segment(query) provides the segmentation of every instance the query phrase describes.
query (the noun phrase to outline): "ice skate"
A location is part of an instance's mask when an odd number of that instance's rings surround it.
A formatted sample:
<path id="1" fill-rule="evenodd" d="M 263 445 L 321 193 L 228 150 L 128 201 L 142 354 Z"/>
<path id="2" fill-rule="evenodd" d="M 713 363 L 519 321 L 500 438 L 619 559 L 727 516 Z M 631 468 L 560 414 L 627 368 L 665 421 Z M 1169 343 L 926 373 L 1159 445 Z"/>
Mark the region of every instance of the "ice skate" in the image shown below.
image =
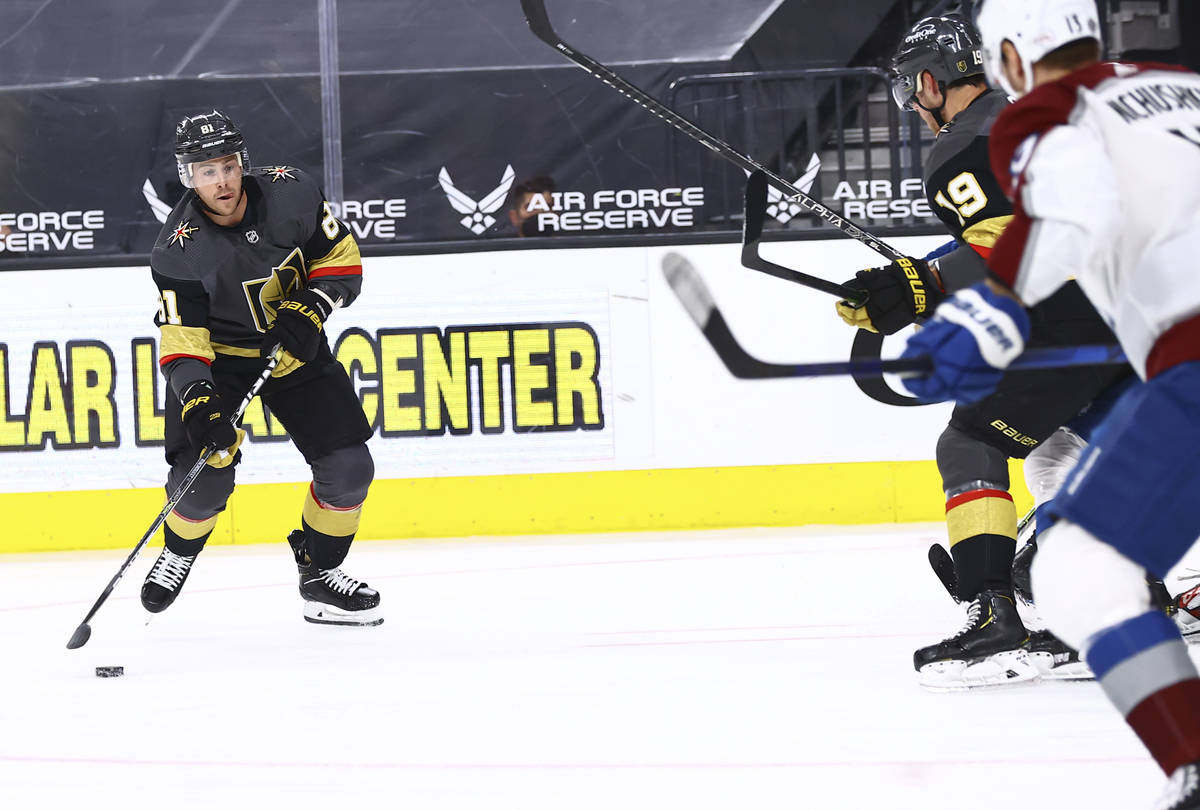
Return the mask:
<path id="1" fill-rule="evenodd" d="M 922 686 L 933 691 L 946 691 L 1029 682 L 1039 678 L 1039 671 L 1030 659 L 1026 646 L 1028 635 L 1018 615 L 1012 593 L 997 591 L 983 591 L 967 606 L 967 622 L 957 634 L 937 644 L 919 649 L 914 654 L 914 666 L 919 673 L 918 680 Z"/>
<path id="2" fill-rule="evenodd" d="M 1080 659 L 1078 652 L 1047 630 L 1039 630 L 1031 633 L 1026 648 L 1029 659 L 1038 671 L 1041 678 L 1047 680 L 1094 680 L 1094 675 L 1086 662 Z"/>
<path id="3" fill-rule="evenodd" d="M 1172 774 L 1162 794 L 1154 806 L 1154 810 L 1200 810 L 1200 763 L 1189 763 L 1176 768 Z"/>
<path id="4" fill-rule="evenodd" d="M 1200 584 L 1178 595 L 1173 601 L 1175 609 L 1172 615 L 1184 639 L 1190 644 L 1200 643 Z"/>
<path id="5" fill-rule="evenodd" d="M 1037 542 L 1036 537 L 1028 540 L 1024 545 L 1019 548 L 1014 556 L 1012 566 L 1012 583 L 1015 596 L 1025 606 L 1030 607 L 1034 605 L 1031 583 L 1031 566 L 1037 551 Z"/>
<path id="6" fill-rule="evenodd" d="M 299 591 L 305 602 L 303 612 L 305 620 L 312 623 L 353 626 L 374 626 L 383 623 L 379 593 L 362 582 L 347 575 L 340 568 L 316 569 L 309 559 L 305 546 L 305 536 L 303 530 L 296 530 L 289 535 L 288 541 L 293 550 L 299 572 Z"/>
<path id="7" fill-rule="evenodd" d="M 196 556 L 180 556 L 164 547 L 145 580 L 140 595 L 142 606 L 151 613 L 161 612 L 173 603 L 187 578 Z"/>

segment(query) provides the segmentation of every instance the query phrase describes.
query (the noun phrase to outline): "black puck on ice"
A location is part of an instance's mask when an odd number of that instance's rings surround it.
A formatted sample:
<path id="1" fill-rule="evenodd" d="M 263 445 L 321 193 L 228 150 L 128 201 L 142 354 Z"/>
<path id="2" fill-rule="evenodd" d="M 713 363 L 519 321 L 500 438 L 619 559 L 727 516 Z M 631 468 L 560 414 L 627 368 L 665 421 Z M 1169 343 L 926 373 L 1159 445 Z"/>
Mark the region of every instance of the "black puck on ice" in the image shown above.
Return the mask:
<path id="1" fill-rule="evenodd" d="M 124 668 L 121 666 L 99 666 L 95 668 L 95 676 L 102 678 L 110 678 L 119 677 L 124 675 Z"/>

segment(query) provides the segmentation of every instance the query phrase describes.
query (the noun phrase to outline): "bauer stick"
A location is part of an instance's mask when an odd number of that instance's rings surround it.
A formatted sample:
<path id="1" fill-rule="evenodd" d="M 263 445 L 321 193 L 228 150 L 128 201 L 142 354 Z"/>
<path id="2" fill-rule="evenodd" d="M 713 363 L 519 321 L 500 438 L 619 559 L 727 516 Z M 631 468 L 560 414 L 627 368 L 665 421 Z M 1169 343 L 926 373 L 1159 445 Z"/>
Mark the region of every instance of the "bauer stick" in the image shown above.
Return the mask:
<path id="1" fill-rule="evenodd" d="M 663 271 L 668 283 L 726 367 L 735 377 L 745 379 L 788 378 L 889 373 L 920 374 L 932 371 L 932 363 L 929 357 L 794 364 L 782 364 L 763 361 L 750 355 L 737 341 L 699 274 L 686 258 L 676 253 L 668 253 L 663 260 Z M 1080 365 L 1103 365 L 1126 362 L 1122 350 L 1117 345 L 1084 345 L 1072 347 L 1033 349 L 1026 351 L 1010 365 L 1009 369 L 1022 370 Z"/>
<path id="2" fill-rule="evenodd" d="M 751 172 L 747 179 L 744 200 L 743 240 L 741 258 L 742 266 L 788 281 L 806 286 L 838 297 L 854 304 L 860 304 L 865 301 L 865 294 L 845 286 L 814 277 L 769 261 L 759 255 L 759 246 L 764 226 L 768 184 L 766 174 L 757 170 Z"/>
<path id="3" fill-rule="evenodd" d="M 191 486 L 205 466 L 213 451 L 206 448 L 200 454 L 197 460 L 178 487 L 168 500 L 150 527 L 133 549 L 72 635 L 66 646 L 70 649 L 76 649 L 86 644 L 91 636 L 90 621 L 111 594 L 118 583 L 149 540 L 155 533 Z M 276 367 L 280 345 L 276 344 L 270 353 L 270 357 L 263 370 L 251 386 L 231 417 L 231 423 L 236 425 L 250 402 L 257 394 Z"/>
<path id="4" fill-rule="evenodd" d="M 551 24 L 543 0 L 520 0 L 528 24 L 533 34 L 583 69 L 699 143 L 748 172 L 762 172 L 769 182 L 797 203 L 847 235 L 859 241 L 891 261 L 907 257 L 901 252 L 850 222 L 808 195 L 791 183 L 690 121 L 622 78 L 609 68 L 576 49 L 561 39 Z"/>

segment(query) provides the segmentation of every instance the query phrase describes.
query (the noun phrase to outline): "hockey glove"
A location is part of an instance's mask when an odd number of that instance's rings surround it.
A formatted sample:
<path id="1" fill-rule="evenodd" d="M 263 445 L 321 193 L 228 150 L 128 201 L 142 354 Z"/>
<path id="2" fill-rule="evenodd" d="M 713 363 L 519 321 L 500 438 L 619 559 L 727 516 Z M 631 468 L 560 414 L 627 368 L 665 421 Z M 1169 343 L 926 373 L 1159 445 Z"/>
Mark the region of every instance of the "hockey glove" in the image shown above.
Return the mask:
<path id="1" fill-rule="evenodd" d="M 865 292 L 868 297 L 864 305 L 857 307 L 844 300 L 836 304 L 838 315 L 849 325 L 886 335 L 892 334 L 917 320 L 927 318 L 945 296 L 936 277 L 924 260 L 905 257 L 887 266 L 858 271 L 855 278 L 845 283 L 847 287 Z"/>
<path id="2" fill-rule="evenodd" d="M 236 430 L 222 407 L 221 398 L 210 382 L 201 380 L 190 384 L 182 396 L 182 421 L 190 443 L 198 452 L 207 449 L 214 451 L 226 451 L 227 455 L 219 458 L 226 461 L 232 457 L 241 441 L 240 431 Z M 213 466 L 225 466 L 215 462 Z"/>
<path id="3" fill-rule="evenodd" d="M 984 282 L 962 290 L 947 298 L 937 309 L 934 318 L 908 340 L 903 358 L 929 356 L 934 366 L 929 376 L 910 376 L 903 379 L 904 386 L 917 397 L 926 401 L 955 400 L 964 405 L 981 399 L 993 391 L 1010 363 L 1022 353 L 1030 332 L 1030 322 L 1023 306 L 1014 299 L 994 291 Z"/>
<path id="4" fill-rule="evenodd" d="M 278 303 L 275 320 L 265 333 L 262 349 L 264 355 L 276 344 L 281 344 L 282 348 L 301 361 L 310 361 L 316 357 L 322 340 L 323 324 L 333 310 L 333 303 L 327 296 L 311 288 L 296 291 Z"/>

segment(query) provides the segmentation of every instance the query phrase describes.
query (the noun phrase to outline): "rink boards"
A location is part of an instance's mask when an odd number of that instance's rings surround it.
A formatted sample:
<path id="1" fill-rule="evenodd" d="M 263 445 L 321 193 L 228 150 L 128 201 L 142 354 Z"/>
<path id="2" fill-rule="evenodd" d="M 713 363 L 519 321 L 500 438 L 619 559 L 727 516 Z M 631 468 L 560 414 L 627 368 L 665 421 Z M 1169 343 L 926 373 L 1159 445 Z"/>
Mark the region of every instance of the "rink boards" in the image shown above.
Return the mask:
<path id="1" fill-rule="evenodd" d="M 675 249 L 696 264 L 744 348 L 766 361 L 793 362 L 846 359 L 853 334 L 834 314 L 833 297 L 741 268 L 736 244 L 670 248 L 565 249 L 365 259 L 363 296 L 327 324 L 334 352 L 351 373 L 375 436 L 370 443 L 377 471 L 360 536 L 369 538 L 939 520 L 943 507 L 933 456 L 934 444 L 948 417 L 948 406 L 895 409 L 869 400 L 847 379 L 738 381 L 726 371 L 662 278 L 661 257 Z M 136 540 L 162 505 L 163 381 L 157 371 L 156 291 L 146 267 L 0 273 L 0 504 L 6 517 L 0 551 L 123 547 Z M 248 440 L 235 494 L 212 542 L 261 542 L 278 539 L 297 516 L 308 471 L 279 424 L 256 403 L 247 411 Z M 767 244 L 763 255 L 809 273 L 838 281 L 881 260 L 861 245 L 845 240 Z M 896 246 L 914 253 L 934 247 L 937 238 L 897 239 Z M 884 354 L 898 353 L 902 338 L 889 339 Z"/>

